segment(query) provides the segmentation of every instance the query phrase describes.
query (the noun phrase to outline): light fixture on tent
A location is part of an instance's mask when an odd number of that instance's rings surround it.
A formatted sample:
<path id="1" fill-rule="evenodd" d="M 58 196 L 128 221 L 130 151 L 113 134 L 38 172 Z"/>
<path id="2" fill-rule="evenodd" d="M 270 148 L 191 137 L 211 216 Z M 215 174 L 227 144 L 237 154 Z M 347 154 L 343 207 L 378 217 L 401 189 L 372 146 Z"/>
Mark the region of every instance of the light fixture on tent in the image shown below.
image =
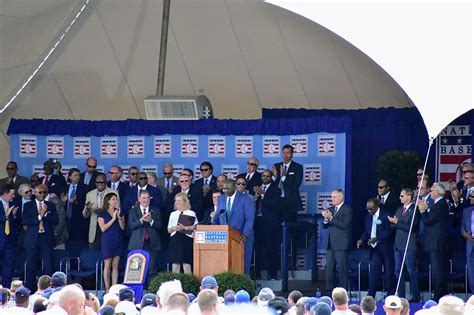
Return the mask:
<path id="1" fill-rule="evenodd" d="M 196 120 L 213 118 L 213 112 L 211 104 L 207 96 L 203 95 L 197 96 L 149 96 L 144 100 L 147 119 L 150 120 Z"/>

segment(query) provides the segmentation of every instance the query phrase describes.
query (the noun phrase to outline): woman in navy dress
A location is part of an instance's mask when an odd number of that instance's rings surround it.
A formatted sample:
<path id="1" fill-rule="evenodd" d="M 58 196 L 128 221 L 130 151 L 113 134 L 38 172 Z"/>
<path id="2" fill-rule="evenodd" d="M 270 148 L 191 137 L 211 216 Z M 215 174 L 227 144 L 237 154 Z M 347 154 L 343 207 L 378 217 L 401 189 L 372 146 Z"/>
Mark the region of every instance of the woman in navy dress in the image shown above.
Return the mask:
<path id="1" fill-rule="evenodd" d="M 117 207 L 118 201 L 117 195 L 114 193 L 108 193 L 104 198 L 102 211 L 98 215 L 98 223 L 102 232 L 101 243 L 101 250 L 104 261 L 104 280 L 106 288 L 106 292 L 108 292 L 111 285 L 117 284 L 118 280 L 120 255 L 121 256 L 123 249 L 123 231 L 125 228 L 125 222 L 124 218 Z M 112 284 L 110 279 L 111 272 L 112 268 Z"/>

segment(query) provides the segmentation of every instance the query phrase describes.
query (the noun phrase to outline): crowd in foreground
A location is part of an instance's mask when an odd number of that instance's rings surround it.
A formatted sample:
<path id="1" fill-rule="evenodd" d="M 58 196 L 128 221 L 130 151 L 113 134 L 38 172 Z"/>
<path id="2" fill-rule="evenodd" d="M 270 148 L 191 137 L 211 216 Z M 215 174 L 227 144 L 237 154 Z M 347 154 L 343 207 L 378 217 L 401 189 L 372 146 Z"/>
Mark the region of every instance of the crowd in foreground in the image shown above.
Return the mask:
<path id="1" fill-rule="evenodd" d="M 44 275 L 38 279 L 38 290 L 32 294 L 19 279 L 12 282 L 10 289 L 0 287 L 0 315 L 31 315 L 35 314 L 46 315 L 142 315 L 165 314 L 188 315 L 242 314 L 336 315 L 367 314 L 376 314 L 377 304 L 374 298 L 368 295 L 361 300 L 360 304 L 349 304 L 349 296 L 344 288 L 338 287 L 333 290 L 331 296 L 313 297 L 304 296 L 300 291 L 291 291 L 287 298 L 276 296 L 270 288 L 263 288 L 253 299 L 246 290 L 226 290 L 222 296 L 218 296 L 219 286 L 214 276 L 207 276 L 202 279 L 198 295 L 184 292 L 180 280 L 175 280 L 162 283 L 156 293 L 145 293 L 140 301 L 135 299 L 135 292 L 128 286 L 121 284 L 113 285 L 101 301 L 93 293 L 85 292 L 79 284 L 67 284 L 67 276 L 62 272 L 55 272 L 52 276 Z M 462 299 L 449 295 L 442 297 L 438 303 L 431 300 L 425 303 L 422 309 L 415 312 L 410 312 L 410 305 L 406 299 L 393 295 L 386 297 L 382 311 L 388 315 L 418 314 L 463 315 L 474 314 L 474 295 L 465 304 Z"/>

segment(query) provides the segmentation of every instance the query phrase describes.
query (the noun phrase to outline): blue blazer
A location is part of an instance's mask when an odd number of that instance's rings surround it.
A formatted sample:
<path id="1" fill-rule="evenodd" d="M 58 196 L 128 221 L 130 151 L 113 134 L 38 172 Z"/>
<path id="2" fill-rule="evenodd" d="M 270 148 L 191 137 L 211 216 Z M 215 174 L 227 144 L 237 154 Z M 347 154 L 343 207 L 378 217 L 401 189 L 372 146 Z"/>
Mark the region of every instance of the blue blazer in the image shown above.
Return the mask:
<path id="1" fill-rule="evenodd" d="M 463 209 L 462 223 L 461 226 L 461 233 L 462 235 L 465 231 L 466 232 L 470 234 L 474 233 L 471 229 L 472 224 L 471 219 L 471 215 L 474 210 L 474 206 L 470 206 Z M 471 257 L 470 256 L 474 246 L 474 243 L 466 240 L 466 251 L 467 257 Z"/>
<path id="2" fill-rule="evenodd" d="M 253 236 L 253 227 L 255 215 L 255 202 L 253 201 L 253 197 L 239 192 L 236 192 L 233 204 L 232 203 L 231 214 L 229 220 L 227 220 L 226 211 L 225 212 L 226 207 L 227 195 L 220 195 L 218 203 L 217 212 L 222 212 L 215 215 L 213 219 L 213 225 L 228 225 L 233 228 L 240 231 L 240 233 L 245 235 L 250 240 Z"/>
<path id="3" fill-rule="evenodd" d="M 387 217 L 391 213 L 387 210 L 384 210 L 380 207 L 378 220 L 380 220 L 380 224 L 377 224 L 376 231 L 376 237 L 378 242 L 376 247 L 379 247 L 384 254 L 389 254 L 393 253 L 394 230 L 392 229 L 391 224 Z M 367 214 L 365 219 L 364 230 L 362 235 L 360 239 L 364 241 L 365 246 L 371 234 L 373 217 L 371 214 Z"/>
<path id="4" fill-rule="evenodd" d="M 8 216 L 10 228 L 10 236 L 14 238 L 10 239 L 16 242 L 16 235 L 17 235 L 20 228 L 21 216 L 21 211 L 20 207 L 17 211 L 16 217 L 15 218 L 11 212 L 9 216 Z M 3 204 L 4 203 L 0 201 L 0 250 L 3 250 L 4 244 L 6 239 L 5 230 L 5 224 L 6 220 L 5 211 Z M 14 202 L 10 202 L 10 206 L 14 205 L 18 205 Z"/>
<path id="5" fill-rule="evenodd" d="M 124 207 L 125 196 L 130 188 L 128 184 L 120 181 L 118 186 L 117 188 L 117 192 L 118 190 L 120 200 L 120 204 Z M 107 187 L 111 188 L 111 181 L 107 181 Z"/>
<path id="6" fill-rule="evenodd" d="M 27 227 L 24 243 L 25 249 L 30 250 L 34 249 L 37 245 L 39 225 L 38 214 L 38 210 L 35 199 L 25 204 L 23 211 L 23 216 L 22 225 L 26 225 Z M 54 203 L 48 201 L 44 201 L 48 208 L 46 214 L 43 218 L 43 222 L 45 231 L 46 240 L 51 247 L 55 246 L 54 230 L 55 226 L 59 223 L 59 221 L 55 205 Z"/>

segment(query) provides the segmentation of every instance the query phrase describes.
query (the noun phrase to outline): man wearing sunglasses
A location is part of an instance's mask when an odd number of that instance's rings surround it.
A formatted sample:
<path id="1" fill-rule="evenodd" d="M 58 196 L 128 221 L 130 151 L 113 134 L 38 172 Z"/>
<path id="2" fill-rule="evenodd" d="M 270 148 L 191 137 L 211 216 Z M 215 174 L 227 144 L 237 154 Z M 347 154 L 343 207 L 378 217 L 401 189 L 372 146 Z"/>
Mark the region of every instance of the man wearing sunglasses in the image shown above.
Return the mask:
<path id="1" fill-rule="evenodd" d="M 203 204 L 200 209 L 207 209 L 213 206 L 212 197 L 212 191 L 216 189 L 217 185 L 216 183 L 217 179 L 213 174 L 213 166 L 210 162 L 206 161 L 202 162 L 200 166 L 201 178 L 195 181 L 194 184 L 196 187 L 202 191 L 203 199 Z M 203 218 L 203 213 L 201 212 L 200 214 L 196 213 L 198 215 L 198 219 L 200 222 Z"/>
<path id="2" fill-rule="evenodd" d="M 168 190 L 170 194 L 173 190 L 173 188 L 179 185 L 179 179 L 178 177 L 173 175 L 174 171 L 173 165 L 170 163 L 165 163 L 163 166 L 163 176 L 158 178 L 157 181 L 157 185 L 162 187 Z"/>
<path id="3" fill-rule="evenodd" d="M 15 198 L 15 204 L 18 205 L 17 218 L 19 218 L 19 222 L 21 223 L 21 216 L 23 212 L 24 206 L 27 203 L 31 201 L 33 196 L 32 193 L 32 188 L 30 184 L 26 183 L 19 185 L 18 191 L 18 195 Z M 19 229 L 18 234 L 18 242 L 17 249 L 19 249 L 24 246 L 23 245 L 26 230 L 26 226 L 23 228 Z"/>
<path id="4" fill-rule="evenodd" d="M 261 178 L 261 174 L 257 171 L 259 163 L 258 159 L 254 157 L 250 157 L 247 162 L 247 171 L 238 175 L 237 178 L 243 178 L 246 180 L 248 193 L 252 195 L 255 195 L 254 187 L 258 187 L 261 186 L 262 182 Z"/>
<path id="5" fill-rule="evenodd" d="M 183 171 L 179 177 L 179 186 L 175 187 L 169 197 L 167 205 L 168 215 L 174 210 L 174 203 L 175 197 L 178 193 L 182 192 L 187 194 L 189 200 L 191 205 L 191 210 L 193 210 L 201 221 L 204 216 L 203 201 L 203 196 L 202 189 L 199 189 L 196 185 L 192 183 L 192 179 L 193 175 L 192 171 L 188 169 L 183 169 Z M 167 224 L 167 220 L 165 223 Z"/>
<path id="6" fill-rule="evenodd" d="M 121 181 L 121 179 L 123 175 L 123 169 L 118 165 L 113 165 L 109 170 L 108 174 L 109 180 L 108 182 L 107 180 L 107 187 L 119 192 L 119 196 L 121 204 L 125 203 L 124 202 L 124 199 L 129 189 L 129 186 L 125 183 Z"/>
<path id="7" fill-rule="evenodd" d="M 85 171 L 80 174 L 81 176 L 80 182 L 88 187 L 88 191 L 95 189 L 95 185 L 96 179 L 99 174 L 104 174 L 98 171 L 97 172 L 97 167 L 98 163 L 96 158 L 92 156 L 91 156 L 86 160 L 85 167 L 86 167 Z"/>
<path id="8" fill-rule="evenodd" d="M 14 185 L 15 187 L 16 192 L 17 192 L 20 185 L 25 183 L 29 183 L 29 179 L 26 177 L 22 176 L 17 173 L 18 171 L 18 167 L 16 162 L 15 161 L 12 161 L 8 162 L 6 167 L 7 177 L 0 179 L 0 187 L 2 187 L 6 184 L 9 183 Z"/>
<path id="9" fill-rule="evenodd" d="M 389 213 L 391 217 L 400 206 L 400 201 L 398 197 L 399 194 L 395 192 L 392 192 L 389 181 L 385 179 L 381 179 L 377 186 L 377 197 L 380 201 L 380 206 Z"/>
<path id="10" fill-rule="evenodd" d="M 150 204 L 158 209 L 162 209 L 163 205 L 163 199 L 161 193 L 159 189 L 148 184 L 148 180 L 146 172 L 139 171 L 137 175 L 138 182 L 136 186 L 128 190 L 127 194 L 124 200 L 124 204 L 122 209 L 122 213 L 123 213 L 127 216 L 130 210 L 135 207 L 139 205 L 138 199 L 139 195 L 142 190 L 146 190 L 149 194 Z"/>
<path id="11" fill-rule="evenodd" d="M 37 262 L 39 257 L 43 259 L 44 274 L 52 275 L 53 269 L 53 249 L 55 245 L 54 228 L 59 222 L 56 210 L 54 203 L 45 200 L 48 190 L 46 185 L 41 184 L 35 187 L 35 195 L 36 199 L 25 204 L 23 215 L 22 224 L 27 226 L 24 246 L 27 252 L 26 277 L 26 287 L 35 290 L 36 286 Z"/>

